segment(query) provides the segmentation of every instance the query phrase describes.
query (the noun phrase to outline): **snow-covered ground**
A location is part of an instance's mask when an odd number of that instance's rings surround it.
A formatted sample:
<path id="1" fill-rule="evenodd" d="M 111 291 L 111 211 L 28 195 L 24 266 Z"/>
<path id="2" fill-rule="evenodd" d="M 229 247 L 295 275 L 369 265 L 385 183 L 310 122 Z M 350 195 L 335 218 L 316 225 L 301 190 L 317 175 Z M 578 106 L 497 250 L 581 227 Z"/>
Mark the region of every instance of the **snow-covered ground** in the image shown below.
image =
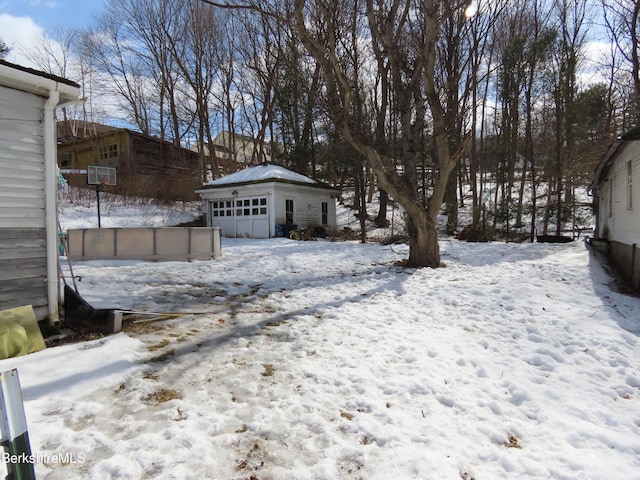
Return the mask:
<path id="1" fill-rule="evenodd" d="M 104 193 L 100 193 L 100 223 L 102 227 L 112 228 L 117 227 L 144 227 L 171 226 L 194 220 L 201 214 L 201 202 L 188 202 L 162 203 L 149 199 L 133 199 Z M 58 206 L 60 225 L 62 230 L 78 228 L 98 228 L 98 211 L 96 197 L 96 192 L 90 189 L 80 189 L 72 187 L 67 187 L 58 191 Z"/>
<path id="2" fill-rule="evenodd" d="M 139 315 L 119 334 L 94 341 L 57 347 L 24 357 L 0 361 L 0 369 L 19 368 L 33 452 L 45 459 L 35 466 L 38 479 L 405 479 L 638 479 L 640 470 L 640 299 L 611 291 L 609 276 L 582 242 L 567 244 L 469 244 L 443 238 L 441 246 L 445 268 L 412 270 L 395 266 L 407 253 L 406 246 L 319 241 L 223 239 L 223 257 L 208 262 L 79 262 L 73 265 L 81 295 L 95 307 L 174 314 L 178 316 Z"/>

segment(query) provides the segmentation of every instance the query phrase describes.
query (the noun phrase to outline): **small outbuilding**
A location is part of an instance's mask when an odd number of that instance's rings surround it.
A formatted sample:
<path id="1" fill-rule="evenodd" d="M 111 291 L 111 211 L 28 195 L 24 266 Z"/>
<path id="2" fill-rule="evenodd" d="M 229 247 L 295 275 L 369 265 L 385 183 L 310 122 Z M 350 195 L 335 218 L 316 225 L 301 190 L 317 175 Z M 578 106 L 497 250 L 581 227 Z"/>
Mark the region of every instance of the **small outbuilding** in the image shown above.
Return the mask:
<path id="1" fill-rule="evenodd" d="M 58 232 L 56 215 L 57 185 L 55 109 L 77 101 L 80 94 L 80 85 L 66 79 L 0 60 L 0 310 L 31 305 L 38 320 L 48 319 L 53 325 L 59 321 L 58 250 Z"/>
<path id="2" fill-rule="evenodd" d="M 287 236 L 290 231 L 296 229 L 322 227 L 326 230 L 336 226 L 336 199 L 339 194 L 339 190 L 275 164 L 265 163 L 249 167 L 211 182 L 195 192 L 201 195 L 208 226 L 220 227 L 222 236 L 229 237 L 264 238 Z"/>
<path id="3" fill-rule="evenodd" d="M 640 288 L 640 252 L 637 247 L 640 242 L 640 127 L 636 127 L 614 141 L 596 169 L 594 182 L 591 187 L 593 193 L 596 218 L 595 242 L 599 245 L 606 245 L 611 256 L 629 277 L 636 288 Z"/>

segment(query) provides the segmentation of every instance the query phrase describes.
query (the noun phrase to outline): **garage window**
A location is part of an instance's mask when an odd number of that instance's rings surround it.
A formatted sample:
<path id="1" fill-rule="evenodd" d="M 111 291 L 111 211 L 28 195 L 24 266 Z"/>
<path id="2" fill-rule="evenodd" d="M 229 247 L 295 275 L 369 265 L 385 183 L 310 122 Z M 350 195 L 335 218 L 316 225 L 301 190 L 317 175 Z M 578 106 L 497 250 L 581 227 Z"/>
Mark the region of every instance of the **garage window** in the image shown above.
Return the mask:
<path id="1" fill-rule="evenodd" d="M 294 203 L 293 199 L 286 199 L 285 202 L 285 220 L 287 224 L 292 224 L 294 220 Z"/>
<path id="2" fill-rule="evenodd" d="M 632 211 L 633 207 L 633 194 L 632 196 L 633 190 L 633 177 L 632 162 L 631 160 L 627 162 L 627 209 Z"/>
<path id="3" fill-rule="evenodd" d="M 228 217 L 233 216 L 233 200 L 221 200 L 219 201 L 215 201 L 211 202 L 211 213 L 212 217 Z"/>
<path id="4" fill-rule="evenodd" d="M 252 197 L 243 199 L 212 201 L 211 204 L 211 213 L 212 217 L 243 217 L 267 215 L 267 197 Z"/>

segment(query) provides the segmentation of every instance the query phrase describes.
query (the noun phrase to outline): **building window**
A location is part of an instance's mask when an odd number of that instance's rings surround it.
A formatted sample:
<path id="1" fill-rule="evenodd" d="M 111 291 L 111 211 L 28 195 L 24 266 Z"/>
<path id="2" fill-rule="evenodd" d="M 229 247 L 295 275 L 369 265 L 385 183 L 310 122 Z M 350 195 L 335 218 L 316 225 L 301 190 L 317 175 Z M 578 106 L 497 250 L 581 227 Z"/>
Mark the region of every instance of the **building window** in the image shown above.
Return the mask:
<path id="1" fill-rule="evenodd" d="M 632 184 L 632 173 L 633 175 L 632 166 L 632 162 L 630 159 L 627 163 L 627 209 L 631 211 L 633 207 Z"/>
<path id="2" fill-rule="evenodd" d="M 608 195 L 608 216 L 611 217 L 613 216 L 613 198 L 614 182 L 613 177 L 607 181 Z"/>
<path id="3" fill-rule="evenodd" d="M 321 207 L 322 213 L 322 217 L 321 224 L 323 225 L 327 225 L 328 223 L 328 203 L 326 202 L 322 202 Z"/>
<path id="4" fill-rule="evenodd" d="M 251 198 L 247 198 L 231 200 L 210 201 L 211 207 L 211 217 L 241 217 L 267 215 L 267 197 L 253 197 Z"/>
<path id="5" fill-rule="evenodd" d="M 62 153 L 58 154 L 58 166 L 61 168 L 71 168 L 72 166 L 72 153 L 68 152 L 70 153 Z"/>
<path id="6" fill-rule="evenodd" d="M 99 149 L 99 160 L 106 160 L 114 158 L 118 158 L 118 144 L 108 144 L 110 145 L 100 146 Z"/>
<path id="7" fill-rule="evenodd" d="M 211 217 L 229 217 L 233 216 L 233 201 L 229 200 L 222 200 L 220 201 L 215 201 L 211 202 Z"/>
<path id="8" fill-rule="evenodd" d="M 294 221 L 294 203 L 293 199 L 286 199 L 285 202 L 285 222 L 288 224 L 292 224 Z"/>

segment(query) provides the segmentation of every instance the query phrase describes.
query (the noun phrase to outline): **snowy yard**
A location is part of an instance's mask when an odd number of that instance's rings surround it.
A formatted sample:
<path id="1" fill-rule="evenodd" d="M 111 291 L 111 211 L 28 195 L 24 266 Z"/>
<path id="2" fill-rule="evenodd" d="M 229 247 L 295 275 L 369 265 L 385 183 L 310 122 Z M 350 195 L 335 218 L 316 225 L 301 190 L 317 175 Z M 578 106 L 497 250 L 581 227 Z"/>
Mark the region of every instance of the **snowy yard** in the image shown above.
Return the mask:
<path id="1" fill-rule="evenodd" d="M 184 263 L 88 262 L 74 264 L 79 291 L 93 306 L 157 312 L 184 312 L 181 317 L 130 324 L 124 333 L 90 342 L 53 348 L 25 357 L 0 361 L 2 370 L 19 367 L 33 452 L 41 455 L 70 454 L 76 463 L 41 462 L 35 467 L 39 479 L 400 479 L 638 479 L 640 470 L 640 299 L 615 293 L 608 288 L 609 277 L 583 244 L 470 244 L 444 240 L 441 244 L 446 268 L 413 270 L 395 266 L 406 254 L 406 247 L 375 244 L 223 239 L 223 256 L 216 261 Z"/>

